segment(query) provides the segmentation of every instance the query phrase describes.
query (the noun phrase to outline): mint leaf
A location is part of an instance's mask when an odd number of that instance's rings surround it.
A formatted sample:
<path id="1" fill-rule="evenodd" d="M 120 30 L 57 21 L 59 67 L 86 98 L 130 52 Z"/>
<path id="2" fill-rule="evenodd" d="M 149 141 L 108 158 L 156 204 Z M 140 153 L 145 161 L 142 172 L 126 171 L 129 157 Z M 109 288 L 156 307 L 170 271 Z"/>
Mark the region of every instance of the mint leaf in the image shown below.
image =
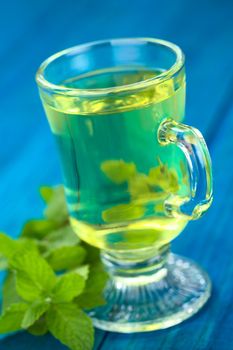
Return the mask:
<path id="1" fill-rule="evenodd" d="M 2 334 L 17 331 L 21 329 L 21 324 L 25 313 L 28 307 L 27 304 L 23 303 L 19 303 L 17 304 L 13 304 L 8 308 L 4 311 L 3 315 L 0 318 L 0 333 Z"/>
<path id="2" fill-rule="evenodd" d="M 22 300 L 18 294 L 16 290 L 16 278 L 15 274 L 11 271 L 9 271 L 4 281 L 2 293 L 2 310 L 4 311 L 8 308 L 13 304 L 16 304 L 21 302 Z"/>
<path id="3" fill-rule="evenodd" d="M 6 258 L 2 255 L 0 253 L 0 270 L 6 270 L 8 267 L 8 262 Z"/>
<path id="4" fill-rule="evenodd" d="M 84 242 L 82 242 L 82 246 L 83 246 L 87 254 L 86 253 L 85 263 L 90 263 L 92 264 L 100 261 L 100 251 L 99 249 Z"/>
<path id="5" fill-rule="evenodd" d="M 84 265 L 79 267 L 78 267 L 73 270 L 73 272 L 74 272 L 83 277 L 85 281 L 88 279 L 89 271 L 90 270 L 89 265 Z"/>
<path id="6" fill-rule="evenodd" d="M 101 163 L 101 169 L 104 173 L 110 180 L 116 184 L 121 184 L 131 179 L 136 173 L 136 167 L 134 163 L 132 162 L 128 163 L 122 160 L 107 160 Z"/>
<path id="7" fill-rule="evenodd" d="M 54 303 L 57 303 L 70 302 L 77 296 L 81 294 L 85 286 L 85 279 L 81 276 L 74 272 L 70 272 L 59 277 L 57 282 L 53 290 L 53 297 L 52 299 Z"/>
<path id="8" fill-rule="evenodd" d="M 133 220 L 137 219 L 142 218 L 145 212 L 145 209 L 143 205 L 136 204 L 132 202 L 130 203 L 119 204 L 102 211 L 102 218 L 105 222 L 110 223 L 120 222 L 124 221 Z"/>
<path id="9" fill-rule="evenodd" d="M 47 315 L 47 321 L 48 327 L 50 332 L 65 345 L 72 350 L 90 350 L 93 348 L 94 334 L 92 323 L 88 316 L 84 312 L 77 308 L 75 304 L 70 303 L 66 304 L 58 304 L 52 308 L 48 310 Z"/>
<path id="10" fill-rule="evenodd" d="M 2 304 L 3 314 L 0 318 L 0 333 L 13 332 L 22 329 L 27 329 L 31 334 L 40 335 L 50 332 L 72 350 L 87 350 L 92 349 L 93 339 L 93 327 L 90 319 L 80 310 L 79 305 L 86 308 L 100 305 L 105 302 L 102 296 L 102 291 L 106 282 L 107 276 L 99 263 L 99 250 L 82 242 L 73 231 L 68 221 L 68 215 L 63 186 L 54 188 L 44 187 L 40 189 L 42 197 L 47 204 L 45 211 L 46 218 L 39 220 L 31 220 L 24 225 L 22 232 L 23 237 L 15 240 L 0 232 L 0 269 L 9 267 L 9 271 L 5 279 L 3 289 L 3 300 Z M 125 172 L 124 177 L 128 181 L 135 172 L 131 163 L 122 164 Z M 56 276 L 53 270 L 66 272 L 62 275 Z"/>
<path id="11" fill-rule="evenodd" d="M 45 297 L 49 296 L 52 289 L 56 283 L 56 277 L 53 271 L 46 261 L 38 254 L 34 252 L 27 252 L 27 253 L 15 255 L 10 262 L 10 267 L 16 271 L 16 288 L 18 293 L 24 300 L 29 301 L 33 301 L 36 299 Z"/>
<path id="12" fill-rule="evenodd" d="M 90 267 L 90 269 L 89 276 L 86 284 L 85 291 L 93 291 L 91 290 L 98 291 L 102 291 L 105 286 L 108 279 L 109 278 L 107 273 L 104 269 L 104 267 L 102 263 L 100 262 Z"/>
<path id="13" fill-rule="evenodd" d="M 14 240 L 3 233 L 0 233 L 0 255 L 1 259 L 2 267 L 8 267 L 8 264 L 7 259 L 11 258 L 13 255 L 20 251 L 21 252 L 28 250 L 37 250 L 36 244 L 32 241 L 27 239 L 24 239 Z"/>
<path id="14" fill-rule="evenodd" d="M 87 310 L 95 308 L 106 304 L 106 300 L 105 300 L 103 295 L 99 292 L 87 292 L 89 293 L 84 292 L 84 293 L 80 295 L 76 300 L 75 298 L 75 303 L 81 308 Z"/>
<path id="15" fill-rule="evenodd" d="M 150 169 L 148 177 L 148 182 L 153 186 L 159 187 L 159 188 L 167 193 L 174 193 L 178 191 L 179 190 L 178 177 L 175 170 L 173 169 L 169 169 L 167 165 L 162 163 L 160 160 L 160 165 L 156 167 Z"/>
<path id="16" fill-rule="evenodd" d="M 54 191 L 53 187 L 45 186 L 41 186 L 43 187 L 40 187 L 39 191 L 41 196 L 45 202 L 46 203 L 48 203 L 51 199 L 54 193 Z"/>
<path id="17" fill-rule="evenodd" d="M 46 242 L 47 242 L 49 250 L 51 250 L 59 248 L 65 246 L 72 246 L 76 245 L 81 241 L 78 237 L 73 231 L 70 225 L 65 226 L 57 229 L 50 232 L 45 238 Z"/>
<path id="18" fill-rule="evenodd" d="M 5 234 L 1 232 L 0 235 L 0 252 L 4 257 L 9 258 L 15 250 L 16 248 L 16 242 Z"/>
<path id="19" fill-rule="evenodd" d="M 31 334 L 37 336 L 41 336 L 47 333 L 48 331 L 48 329 L 46 321 L 45 316 L 42 316 L 30 327 L 26 330 Z"/>
<path id="20" fill-rule="evenodd" d="M 55 230 L 58 226 L 59 225 L 55 222 L 50 220 L 41 219 L 39 220 L 31 220 L 26 223 L 23 228 L 22 232 L 22 236 L 25 237 L 33 238 L 37 239 L 41 239 L 47 236 L 48 233 L 52 231 L 50 230 Z"/>
<path id="21" fill-rule="evenodd" d="M 75 299 L 75 302 L 81 307 L 85 309 L 89 309 L 105 304 L 105 301 L 103 295 L 103 290 L 105 286 L 108 279 L 108 275 L 104 269 L 102 264 L 100 263 L 94 266 L 91 266 L 88 279 L 86 282 L 86 285 L 84 290 L 82 294 Z"/>
<path id="22" fill-rule="evenodd" d="M 60 271 L 68 269 L 72 269 L 78 266 L 84 261 L 86 254 L 85 250 L 83 247 L 79 246 L 65 246 L 52 251 L 46 259 L 51 266 L 55 271 Z"/>
<path id="23" fill-rule="evenodd" d="M 23 253 L 24 252 L 31 251 L 35 251 L 33 252 L 38 253 L 38 248 L 36 243 L 35 240 L 27 238 L 21 237 L 19 239 L 15 240 L 16 246 L 16 248 L 14 254 L 19 252 Z"/>
<path id="24" fill-rule="evenodd" d="M 29 306 L 24 315 L 21 325 L 22 328 L 26 329 L 33 325 L 48 309 L 50 304 L 43 300 L 41 301 L 42 300 L 34 302 L 32 305 Z"/>
<path id="25" fill-rule="evenodd" d="M 150 186 L 148 182 L 148 178 L 145 174 L 141 173 L 137 173 L 137 175 L 132 178 L 128 183 L 128 190 L 130 194 L 131 198 L 132 201 L 132 199 L 136 199 L 139 197 L 143 196 L 148 197 L 148 196 L 151 191 L 151 190 Z"/>
<path id="26" fill-rule="evenodd" d="M 62 223 L 68 221 L 68 212 L 65 199 L 65 195 L 63 186 L 58 186 L 53 189 L 53 193 L 51 197 L 49 199 L 48 204 L 44 212 L 45 217 L 50 220 L 60 223 Z"/>

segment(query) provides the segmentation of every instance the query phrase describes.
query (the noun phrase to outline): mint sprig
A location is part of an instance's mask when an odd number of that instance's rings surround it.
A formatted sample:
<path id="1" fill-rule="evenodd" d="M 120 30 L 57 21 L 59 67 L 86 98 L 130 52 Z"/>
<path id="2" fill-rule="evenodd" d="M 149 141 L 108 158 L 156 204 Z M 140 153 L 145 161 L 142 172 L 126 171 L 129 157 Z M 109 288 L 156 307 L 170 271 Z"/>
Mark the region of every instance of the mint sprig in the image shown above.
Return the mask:
<path id="1" fill-rule="evenodd" d="M 24 225 L 21 234 L 17 240 L 12 239 L 4 233 L 0 233 L 0 269 L 6 269 L 7 272 L 3 287 L 2 304 L 2 313 L 0 317 L 0 333 L 9 333 L 25 329 L 33 335 L 42 335 L 49 332 L 58 339 L 71 350 L 91 350 L 94 342 L 94 332 L 91 319 L 85 314 L 85 310 L 105 303 L 102 292 L 108 278 L 100 261 L 98 250 L 83 243 L 73 231 L 69 223 L 63 187 L 59 186 L 54 188 L 48 187 L 41 187 L 40 192 L 46 204 L 43 219 L 30 220 Z"/>

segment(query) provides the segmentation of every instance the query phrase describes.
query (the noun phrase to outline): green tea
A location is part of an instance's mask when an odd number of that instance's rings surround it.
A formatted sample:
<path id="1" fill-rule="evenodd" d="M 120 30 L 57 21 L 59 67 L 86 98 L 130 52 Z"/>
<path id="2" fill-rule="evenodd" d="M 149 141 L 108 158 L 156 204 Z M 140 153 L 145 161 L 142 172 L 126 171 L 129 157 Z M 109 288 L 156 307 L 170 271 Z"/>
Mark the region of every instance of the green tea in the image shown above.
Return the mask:
<path id="1" fill-rule="evenodd" d="M 103 95 L 84 96 L 72 96 L 68 94 L 56 95 L 51 100 L 47 97 L 45 107 L 52 130 L 55 135 L 61 156 L 66 193 L 72 226 L 79 237 L 92 245 L 105 249 L 116 250 L 136 250 L 153 246 L 159 247 L 170 241 L 181 232 L 187 223 L 185 219 L 168 217 L 163 206 L 167 198 L 173 194 L 178 194 L 185 199 L 188 194 L 189 188 L 186 164 L 182 153 L 175 145 L 163 146 L 158 142 L 157 131 L 160 124 L 165 118 L 172 118 L 178 121 L 183 120 L 185 97 L 185 86 L 184 73 L 180 72 L 176 78 L 172 78 L 138 89 L 134 89 L 134 84 L 158 76 L 162 71 L 131 67 L 119 67 L 93 72 L 82 76 L 74 77 L 61 83 L 67 87 L 85 89 L 96 89 L 105 88 Z M 123 92 L 116 94 L 106 89 L 113 86 L 120 90 L 122 86 L 130 84 L 131 93 Z"/>

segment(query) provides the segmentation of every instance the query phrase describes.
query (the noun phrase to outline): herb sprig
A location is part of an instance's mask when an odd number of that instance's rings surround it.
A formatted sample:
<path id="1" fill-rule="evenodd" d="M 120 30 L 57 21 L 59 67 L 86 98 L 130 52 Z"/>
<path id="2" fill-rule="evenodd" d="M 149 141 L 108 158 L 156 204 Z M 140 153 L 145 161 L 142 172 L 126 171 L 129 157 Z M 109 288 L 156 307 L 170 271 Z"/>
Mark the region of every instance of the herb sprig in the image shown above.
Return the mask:
<path id="1" fill-rule="evenodd" d="M 34 335 L 43 335 L 49 332 L 71 350 L 92 350 L 94 341 L 94 331 L 91 319 L 86 315 L 85 310 L 104 304 L 102 292 L 108 277 L 101 264 L 98 250 L 80 241 L 78 237 L 73 231 L 69 223 L 63 186 L 52 187 L 43 187 L 39 190 L 46 205 L 43 219 L 31 220 L 24 225 L 21 234 L 17 240 L 12 239 L 4 233 L 0 233 L 0 269 L 7 271 L 2 290 L 2 313 L 0 317 L 0 333 L 9 333 L 21 330 L 26 330 Z"/>

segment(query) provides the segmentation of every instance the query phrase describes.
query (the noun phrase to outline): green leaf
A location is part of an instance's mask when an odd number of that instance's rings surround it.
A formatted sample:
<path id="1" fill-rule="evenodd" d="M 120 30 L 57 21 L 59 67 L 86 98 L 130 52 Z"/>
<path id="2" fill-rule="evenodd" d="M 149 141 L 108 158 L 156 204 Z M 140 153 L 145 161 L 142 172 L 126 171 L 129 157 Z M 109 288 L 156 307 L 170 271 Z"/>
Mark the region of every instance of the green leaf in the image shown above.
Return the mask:
<path id="1" fill-rule="evenodd" d="M 128 190 L 132 199 L 136 199 L 139 197 L 143 196 L 148 197 L 148 195 L 151 191 L 150 185 L 149 185 L 147 176 L 145 174 L 139 173 L 131 179 L 130 180 L 128 183 Z"/>
<path id="2" fill-rule="evenodd" d="M 164 211 L 164 202 L 162 201 L 163 202 L 158 202 L 154 207 L 154 211 L 157 213 L 163 213 Z"/>
<path id="3" fill-rule="evenodd" d="M 88 280 L 87 281 L 85 291 L 102 291 L 105 286 L 107 281 L 109 277 L 107 273 L 104 268 L 103 264 L 100 262 L 90 267 L 90 271 Z"/>
<path id="4" fill-rule="evenodd" d="M 33 301 L 36 299 L 45 297 L 50 296 L 50 293 L 56 283 L 56 277 L 53 271 L 46 261 L 38 254 L 34 252 L 28 252 L 23 254 L 18 254 L 14 256 L 10 263 L 11 268 L 16 271 L 16 288 L 18 293 L 24 300 L 29 301 Z"/>
<path id="5" fill-rule="evenodd" d="M 54 191 L 53 187 L 45 186 L 41 186 L 43 187 L 40 187 L 39 191 L 41 196 L 45 202 L 46 203 L 48 203 L 51 199 L 54 193 Z"/>
<path id="6" fill-rule="evenodd" d="M 19 239 L 15 241 L 16 245 L 16 250 L 15 248 L 14 254 L 11 255 L 11 257 L 15 254 L 21 253 L 22 254 L 28 252 L 28 251 L 38 253 L 39 251 L 36 242 L 34 240 L 27 238 L 19 238 Z"/>
<path id="7" fill-rule="evenodd" d="M 35 322 L 32 326 L 27 329 L 28 332 L 33 335 L 37 336 L 41 336 L 47 333 L 48 332 L 48 328 L 45 317 L 43 316 Z"/>
<path id="8" fill-rule="evenodd" d="M 156 167 L 150 169 L 148 177 L 148 182 L 149 182 L 151 186 L 155 186 L 159 188 L 167 193 L 174 193 L 178 191 L 179 189 L 178 177 L 176 173 L 175 169 L 169 169 L 167 165 L 160 163 L 160 165 Z"/>
<path id="9" fill-rule="evenodd" d="M 107 209 L 102 212 L 102 217 L 105 222 L 110 223 L 120 222 L 125 221 L 138 219 L 143 217 L 145 210 L 144 206 L 132 203 L 127 203 L 129 204 L 121 204 L 111 207 Z"/>
<path id="10" fill-rule="evenodd" d="M 52 299 L 54 303 L 57 303 L 70 302 L 77 296 L 81 294 L 85 286 L 85 279 L 81 276 L 74 272 L 70 272 L 59 277 L 57 282 L 53 290 L 53 295 Z"/>
<path id="11" fill-rule="evenodd" d="M 134 163 L 133 162 L 129 163 L 126 162 L 122 160 L 108 160 L 101 163 L 101 169 L 104 173 L 110 180 L 116 184 L 121 184 L 125 182 L 130 180 L 136 173 L 136 167 Z"/>
<path id="12" fill-rule="evenodd" d="M 16 241 L 15 241 L 9 237 L 5 234 L 4 233 L 0 233 L 0 251 L 1 255 L 2 255 L 7 258 L 11 257 L 14 252 L 16 248 Z"/>
<path id="13" fill-rule="evenodd" d="M 88 279 L 89 271 L 90 270 L 89 265 L 83 265 L 81 266 L 76 268 L 72 271 L 83 277 L 85 281 Z"/>
<path id="14" fill-rule="evenodd" d="M 94 330 L 92 324 L 92 322 L 89 318 L 84 312 L 77 308 L 76 304 L 69 303 L 67 304 L 58 304 L 52 308 L 47 312 L 47 321 L 48 327 L 50 332 L 65 345 L 72 350 L 90 350 L 93 348 L 94 336 Z"/>
<path id="15" fill-rule="evenodd" d="M 62 223 L 68 221 L 68 212 L 65 199 L 65 195 L 63 186 L 58 186 L 53 189 L 53 193 L 44 212 L 45 217 L 50 220 L 60 223 Z"/>
<path id="16" fill-rule="evenodd" d="M 2 310 L 4 311 L 8 308 L 13 304 L 16 304 L 22 302 L 22 300 L 18 294 L 16 290 L 16 277 L 14 272 L 10 271 L 9 271 L 4 281 L 2 293 L 2 299 L 3 297 L 2 304 Z"/>
<path id="17" fill-rule="evenodd" d="M 30 305 L 25 313 L 25 314 L 22 321 L 21 327 L 25 329 L 29 328 L 31 326 L 47 311 L 49 307 L 49 303 L 43 300 L 39 300 L 41 301 L 37 301 Z"/>
<path id="18" fill-rule="evenodd" d="M 8 259 L 18 252 L 21 252 L 29 250 L 37 250 L 36 244 L 32 241 L 27 239 L 22 239 L 14 240 L 3 233 L 0 233 L 0 250 L 1 258 L 3 265 L 8 266 L 7 262 L 8 261 L 4 260 L 4 257 Z"/>
<path id="19" fill-rule="evenodd" d="M 42 219 L 40 220 L 31 220 L 26 223 L 23 228 L 22 232 L 22 236 L 25 237 L 33 238 L 38 239 L 42 239 L 47 236 L 47 234 L 58 227 L 58 225 L 56 222 L 49 220 Z"/>
<path id="20" fill-rule="evenodd" d="M 21 329 L 21 324 L 25 313 L 28 307 L 28 305 L 24 303 L 19 303 L 17 304 L 13 304 L 7 309 L 5 311 L 1 317 L 0 318 L 0 333 L 2 334 L 17 331 Z"/>
<path id="21" fill-rule="evenodd" d="M 79 296 L 75 301 L 80 308 L 88 310 L 90 309 L 101 306 L 106 304 L 106 300 L 105 300 L 103 295 L 99 292 L 87 292 L 89 293 L 84 293 Z"/>
<path id="22" fill-rule="evenodd" d="M 70 225 L 66 225 L 66 226 L 60 228 L 56 230 L 49 233 L 45 238 L 46 242 L 48 243 L 48 247 L 50 251 L 54 249 L 55 249 L 66 246 L 72 246 L 77 245 L 80 241 L 79 237 L 75 234 Z"/>
<path id="23" fill-rule="evenodd" d="M 87 309 L 89 309 L 105 304 L 105 301 L 103 297 L 103 290 L 105 286 L 108 279 L 108 275 L 104 269 L 102 263 L 99 263 L 94 266 L 91 266 L 89 276 L 87 281 L 86 282 L 86 286 L 82 294 L 75 299 L 75 302 L 81 307 Z"/>
<path id="24" fill-rule="evenodd" d="M 52 251 L 48 257 L 46 257 L 46 258 L 48 262 L 55 271 L 61 271 L 67 269 L 72 269 L 78 266 L 84 261 L 86 254 L 85 250 L 83 247 L 79 246 L 65 246 Z"/>
<path id="25" fill-rule="evenodd" d="M 8 263 L 7 258 L 6 258 L 2 255 L 0 253 L 0 270 L 6 270 L 8 267 Z"/>
<path id="26" fill-rule="evenodd" d="M 91 263 L 99 262 L 100 260 L 100 251 L 99 249 L 84 242 L 82 242 L 82 246 L 84 247 L 87 254 L 86 253 L 85 263 Z"/>

